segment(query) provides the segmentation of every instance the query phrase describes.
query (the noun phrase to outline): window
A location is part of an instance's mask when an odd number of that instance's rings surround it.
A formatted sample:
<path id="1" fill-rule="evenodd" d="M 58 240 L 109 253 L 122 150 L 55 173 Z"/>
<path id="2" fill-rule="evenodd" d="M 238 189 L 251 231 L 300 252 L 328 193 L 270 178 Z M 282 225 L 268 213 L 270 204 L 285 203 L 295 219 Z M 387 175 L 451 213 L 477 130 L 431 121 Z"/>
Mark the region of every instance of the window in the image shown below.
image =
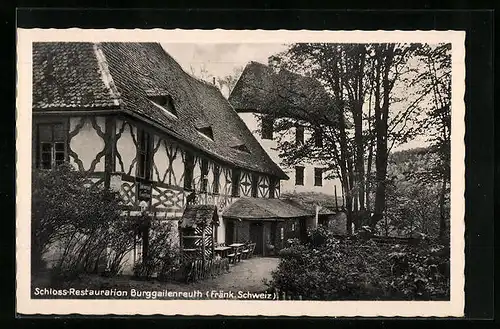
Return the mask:
<path id="1" fill-rule="evenodd" d="M 211 140 L 212 141 L 214 140 L 212 127 L 208 126 L 207 127 L 197 128 L 198 132 L 202 134 L 205 137 Z"/>
<path id="2" fill-rule="evenodd" d="M 295 167 L 295 185 L 304 185 L 304 167 L 302 166 L 299 166 Z"/>
<path id="3" fill-rule="evenodd" d="M 323 177 L 322 179 L 323 169 L 321 168 L 314 168 L 314 185 L 317 186 L 322 186 L 322 185 Z"/>
<path id="4" fill-rule="evenodd" d="M 177 111 L 176 111 L 172 97 L 169 95 L 156 95 L 154 96 L 149 96 L 150 101 L 154 103 L 157 106 L 169 113 L 177 117 Z"/>
<path id="5" fill-rule="evenodd" d="M 235 197 L 239 197 L 240 193 L 239 189 L 240 185 L 240 175 L 241 173 L 239 169 L 233 169 L 232 174 L 232 196 Z"/>
<path id="6" fill-rule="evenodd" d="M 208 180 L 208 160 L 206 159 L 202 159 L 201 166 L 201 191 L 203 192 L 207 192 Z"/>
<path id="7" fill-rule="evenodd" d="M 51 169 L 61 164 L 65 161 L 66 153 L 66 146 L 64 129 L 64 125 L 61 123 L 57 123 L 53 124 L 38 124 L 38 144 L 39 150 L 38 167 L 44 169 Z"/>
<path id="8" fill-rule="evenodd" d="M 296 143 L 297 145 L 301 145 L 304 144 L 304 127 L 302 126 L 297 125 L 296 128 Z"/>
<path id="9" fill-rule="evenodd" d="M 243 144 L 238 145 L 232 146 L 232 148 L 242 152 L 249 153 L 251 153 L 249 149 Z"/>
<path id="10" fill-rule="evenodd" d="M 214 177 L 213 184 L 213 192 L 214 194 L 218 194 L 219 192 L 220 170 L 220 166 L 216 164 L 214 164 L 214 169 L 213 173 Z"/>
<path id="11" fill-rule="evenodd" d="M 143 129 L 139 129 L 138 141 L 139 145 L 138 148 L 138 163 L 137 167 L 138 169 L 137 176 L 141 178 L 148 179 L 150 178 L 151 166 L 151 159 L 150 161 L 151 153 L 151 143 L 150 134 Z"/>
<path id="12" fill-rule="evenodd" d="M 323 147 L 323 138 L 322 131 L 320 129 L 316 128 L 314 134 L 314 143 L 316 147 Z"/>
<path id="13" fill-rule="evenodd" d="M 192 154 L 188 152 L 187 151 L 185 155 L 184 170 L 184 189 L 187 190 L 192 190 L 193 171 L 194 169 L 194 158 Z"/>
<path id="14" fill-rule="evenodd" d="M 264 115 L 262 118 L 262 124 L 261 135 L 262 139 L 273 139 L 273 126 L 274 122 L 273 118 L 269 115 Z"/>
<path id="15" fill-rule="evenodd" d="M 252 177 L 252 185 L 251 196 L 255 198 L 258 197 L 258 184 L 259 176 L 255 174 L 253 174 Z"/>

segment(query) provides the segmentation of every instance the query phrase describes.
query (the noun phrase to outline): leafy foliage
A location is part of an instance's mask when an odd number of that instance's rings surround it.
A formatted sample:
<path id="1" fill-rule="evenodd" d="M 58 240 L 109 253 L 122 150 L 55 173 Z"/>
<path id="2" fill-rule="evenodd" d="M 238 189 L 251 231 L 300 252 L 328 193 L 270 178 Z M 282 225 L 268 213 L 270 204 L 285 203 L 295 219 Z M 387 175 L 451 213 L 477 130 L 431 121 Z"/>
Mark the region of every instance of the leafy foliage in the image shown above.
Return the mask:
<path id="1" fill-rule="evenodd" d="M 433 237 L 438 237 L 440 230 L 440 185 L 438 181 L 431 178 L 435 162 L 439 160 L 439 155 L 430 148 L 420 148 L 396 152 L 390 155 L 388 163 L 387 206 L 384 219 L 378 223 L 377 229 L 381 235 L 414 237 L 423 235 Z M 446 220 L 449 221 L 449 195 L 446 195 L 445 204 L 445 212 Z"/>
<path id="2" fill-rule="evenodd" d="M 309 241 L 303 244 L 296 240 L 289 241 L 290 245 L 280 252 L 281 261 L 270 283 L 271 289 L 276 289 L 311 300 L 371 300 L 375 299 L 392 300 L 433 300 L 449 298 L 449 252 L 444 246 L 429 242 L 417 246 L 409 245 L 387 245 L 368 240 L 353 238 L 338 240 L 328 231 L 323 228 L 319 228 L 309 233 Z"/>
<path id="3" fill-rule="evenodd" d="M 160 279 L 168 279 L 171 273 L 175 273 L 179 268 L 180 256 L 180 252 L 172 240 L 176 239 L 173 235 L 173 226 L 172 221 L 151 220 L 147 218 L 142 218 L 141 221 L 147 221 L 147 225 L 149 229 L 149 247 L 147 255 L 143 260 L 134 265 L 134 275 L 141 278 L 151 278 L 154 274 Z"/>
<path id="4" fill-rule="evenodd" d="M 51 267 L 56 276 L 73 276 L 86 272 L 96 272 L 110 265 L 107 270 L 113 275 L 120 271 L 123 259 L 127 252 L 131 250 L 133 246 L 134 222 L 120 216 L 121 212 L 120 198 L 118 194 L 92 185 L 91 181 L 87 179 L 84 173 L 75 170 L 68 164 L 64 164 L 53 170 L 43 170 L 37 169 L 33 170 L 32 213 L 32 269 L 35 273 L 44 268 L 46 255 L 52 255 Z"/>

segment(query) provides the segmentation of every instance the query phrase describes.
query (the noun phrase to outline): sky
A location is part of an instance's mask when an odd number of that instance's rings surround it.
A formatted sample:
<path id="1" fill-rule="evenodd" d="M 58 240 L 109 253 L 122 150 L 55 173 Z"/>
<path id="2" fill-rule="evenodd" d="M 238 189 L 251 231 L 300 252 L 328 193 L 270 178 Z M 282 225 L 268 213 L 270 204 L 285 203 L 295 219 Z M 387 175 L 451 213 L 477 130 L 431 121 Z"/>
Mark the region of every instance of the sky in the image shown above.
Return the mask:
<path id="1" fill-rule="evenodd" d="M 192 74 L 198 77 L 202 77 L 211 82 L 212 77 L 222 77 L 233 74 L 236 69 L 245 67 L 250 61 L 254 61 L 266 64 L 269 56 L 276 54 L 287 49 L 287 44 L 269 43 L 166 43 L 162 43 L 162 47 L 176 60 L 187 73 Z M 394 147 L 394 151 L 418 147 L 425 146 L 424 138 L 416 138 L 416 139 L 402 145 Z M 229 90 L 223 88 L 221 91 L 226 98 L 229 96 Z"/>
<path id="2" fill-rule="evenodd" d="M 211 44 L 203 43 L 198 44 L 188 43 L 161 43 L 165 50 L 189 73 L 191 73 L 191 67 L 198 71 L 203 65 L 212 76 L 225 76 L 231 74 L 236 67 L 243 67 L 250 61 L 255 61 L 267 64 L 267 58 L 271 55 L 275 54 L 286 49 L 285 44 L 265 43 L 254 44 L 246 43 L 238 43 L 240 44 L 228 43 Z"/>

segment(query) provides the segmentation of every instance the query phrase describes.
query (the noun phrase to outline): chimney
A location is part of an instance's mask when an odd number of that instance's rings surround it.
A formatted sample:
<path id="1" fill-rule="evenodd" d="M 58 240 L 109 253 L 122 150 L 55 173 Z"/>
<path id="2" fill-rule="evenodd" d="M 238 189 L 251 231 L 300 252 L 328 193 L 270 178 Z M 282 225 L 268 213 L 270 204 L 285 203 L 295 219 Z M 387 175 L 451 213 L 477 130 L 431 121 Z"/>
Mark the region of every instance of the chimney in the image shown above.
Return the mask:
<path id="1" fill-rule="evenodd" d="M 213 84 L 215 87 L 216 83 L 216 79 L 217 78 L 213 77 Z"/>

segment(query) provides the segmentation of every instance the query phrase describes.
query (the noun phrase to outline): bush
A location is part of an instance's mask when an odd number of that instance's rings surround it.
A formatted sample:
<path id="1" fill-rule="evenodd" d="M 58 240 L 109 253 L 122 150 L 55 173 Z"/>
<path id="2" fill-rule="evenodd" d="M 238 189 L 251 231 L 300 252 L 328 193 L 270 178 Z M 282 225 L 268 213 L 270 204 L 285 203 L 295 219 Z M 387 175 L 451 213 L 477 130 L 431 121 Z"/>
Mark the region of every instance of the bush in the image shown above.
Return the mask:
<path id="1" fill-rule="evenodd" d="M 335 238 L 325 228 L 319 228 L 310 232 L 308 242 L 303 244 L 295 240 L 289 242 L 289 246 L 280 252 L 281 262 L 272 276 L 270 287 L 297 296 L 301 295 L 305 299 L 318 300 L 401 299 L 438 299 L 449 298 L 449 275 L 446 270 L 449 257 L 443 247 L 435 245 L 417 246 L 401 245 L 389 246 L 372 241 L 354 238 L 339 240 Z"/>
<path id="2" fill-rule="evenodd" d="M 32 211 L 32 268 L 34 276 L 45 267 L 44 255 L 52 252 L 55 256 L 50 265 L 55 280 L 66 279 L 71 279 L 83 273 L 95 273 L 106 268 L 107 264 L 111 264 L 108 269 L 111 274 L 119 273 L 125 254 L 133 248 L 133 231 L 134 223 L 121 216 L 120 195 L 114 192 L 93 186 L 84 173 L 77 171 L 68 164 L 64 164 L 52 170 L 41 170 L 37 169 L 33 170 Z"/>
<path id="3" fill-rule="evenodd" d="M 163 221 L 157 220 L 152 221 L 146 218 L 140 219 L 148 222 L 149 232 L 149 248 L 147 256 L 141 261 L 134 265 L 134 273 L 136 277 L 145 279 L 153 277 L 155 275 L 161 280 L 167 280 L 171 278 L 180 267 L 180 251 L 175 245 L 173 240 L 174 238 L 172 234 L 173 230 L 173 226 L 172 221 L 168 220 Z"/>

